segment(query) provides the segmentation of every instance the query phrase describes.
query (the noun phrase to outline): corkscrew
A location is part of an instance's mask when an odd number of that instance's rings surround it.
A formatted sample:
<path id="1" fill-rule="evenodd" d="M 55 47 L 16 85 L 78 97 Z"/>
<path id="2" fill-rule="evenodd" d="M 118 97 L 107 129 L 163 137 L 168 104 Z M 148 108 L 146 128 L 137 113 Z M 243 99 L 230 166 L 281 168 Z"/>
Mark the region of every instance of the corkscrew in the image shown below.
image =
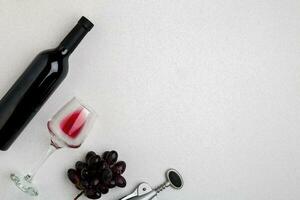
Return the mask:
<path id="1" fill-rule="evenodd" d="M 181 176 L 177 171 L 173 169 L 169 169 L 166 174 L 167 181 L 156 189 L 152 189 L 150 185 L 149 184 L 144 182 L 138 185 L 134 192 L 120 199 L 121 200 L 157 200 L 157 197 L 158 193 L 159 193 L 165 189 L 170 186 L 173 188 L 178 190 L 182 188 L 183 186 L 183 180 Z"/>

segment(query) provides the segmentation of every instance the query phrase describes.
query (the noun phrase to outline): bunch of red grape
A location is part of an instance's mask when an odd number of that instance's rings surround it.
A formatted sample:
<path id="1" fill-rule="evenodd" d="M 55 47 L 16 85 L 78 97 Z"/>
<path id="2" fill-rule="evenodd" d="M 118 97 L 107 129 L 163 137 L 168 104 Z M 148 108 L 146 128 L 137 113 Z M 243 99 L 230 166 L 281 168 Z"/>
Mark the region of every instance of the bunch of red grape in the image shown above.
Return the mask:
<path id="1" fill-rule="evenodd" d="M 122 175 L 126 168 L 126 163 L 123 161 L 118 161 L 118 153 L 115 151 L 107 151 L 103 153 L 102 157 L 91 151 L 86 154 L 85 162 L 79 161 L 75 163 L 75 169 L 68 169 L 68 177 L 72 183 L 76 186 L 77 189 L 81 190 L 81 192 L 74 200 L 78 199 L 83 194 L 87 197 L 91 199 L 99 199 L 101 196 L 101 194 L 107 194 L 111 188 L 113 188 L 117 186 L 122 188 L 126 186 L 126 180 Z"/>

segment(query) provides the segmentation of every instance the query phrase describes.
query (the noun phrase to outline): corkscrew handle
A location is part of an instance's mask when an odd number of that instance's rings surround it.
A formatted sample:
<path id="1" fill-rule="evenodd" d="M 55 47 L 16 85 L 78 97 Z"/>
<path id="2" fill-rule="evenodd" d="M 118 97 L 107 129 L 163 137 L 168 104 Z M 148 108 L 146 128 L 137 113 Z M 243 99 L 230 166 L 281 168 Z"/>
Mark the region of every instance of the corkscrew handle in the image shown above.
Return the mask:
<path id="1" fill-rule="evenodd" d="M 129 199 L 127 200 L 151 200 L 157 196 L 157 192 L 154 190 L 150 192 L 142 195 L 140 196 L 136 196 Z"/>
<path id="2" fill-rule="evenodd" d="M 165 189 L 170 186 L 175 189 L 181 189 L 183 185 L 183 180 L 180 174 L 174 169 L 169 169 L 166 174 L 167 181 L 165 183 L 153 190 L 149 184 L 147 183 L 142 183 L 138 186 L 134 192 L 126 196 L 119 200 L 156 200 L 157 198 L 158 193 L 159 193 Z"/>
<path id="3" fill-rule="evenodd" d="M 141 183 L 135 190 L 134 192 L 120 199 L 121 200 L 156 200 L 157 192 L 157 191 L 152 189 L 150 185 L 147 183 Z"/>

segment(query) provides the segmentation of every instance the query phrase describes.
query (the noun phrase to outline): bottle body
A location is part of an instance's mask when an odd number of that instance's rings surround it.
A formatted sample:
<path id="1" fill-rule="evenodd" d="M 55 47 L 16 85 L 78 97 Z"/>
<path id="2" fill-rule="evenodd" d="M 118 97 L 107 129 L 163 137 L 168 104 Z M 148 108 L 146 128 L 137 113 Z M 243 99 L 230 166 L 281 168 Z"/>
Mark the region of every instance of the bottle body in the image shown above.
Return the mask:
<path id="1" fill-rule="evenodd" d="M 0 150 L 7 150 L 20 133 L 31 120 L 54 91 L 64 79 L 68 72 L 68 57 L 64 57 L 56 50 L 49 50 L 41 53 L 37 56 L 0 101 Z"/>
<path id="2" fill-rule="evenodd" d="M 0 150 L 7 150 L 18 136 L 35 115 L 50 96 L 65 78 L 68 72 L 68 59 L 70 55 L 88 32 L 92 29 L 93 25 L 89 20 L 84 17 L 82 17 L 75 26 L 64 39 L 57 48 L 51 50 L 47 50 L 40 53 L 36 57 L 23 73 L 4 96 L 0 101 Z"/>

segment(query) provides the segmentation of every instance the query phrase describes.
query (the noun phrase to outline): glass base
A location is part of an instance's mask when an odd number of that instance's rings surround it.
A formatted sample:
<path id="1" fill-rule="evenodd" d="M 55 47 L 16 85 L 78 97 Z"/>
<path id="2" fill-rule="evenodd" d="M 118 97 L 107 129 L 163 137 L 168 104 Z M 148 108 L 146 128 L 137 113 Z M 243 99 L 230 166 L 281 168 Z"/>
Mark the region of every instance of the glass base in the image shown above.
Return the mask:
<path id="1" fill-rule="evenodd" d="M 11 179 L 20 190 L 27 194 L 28 194 L 32 196 L 38 196 L 38 191 L 36 187 L 31 183 L 31 177 L 27 175 L 27 176 L 15 175 L 17 174 L 12 173 L 10 176 Z"/>

